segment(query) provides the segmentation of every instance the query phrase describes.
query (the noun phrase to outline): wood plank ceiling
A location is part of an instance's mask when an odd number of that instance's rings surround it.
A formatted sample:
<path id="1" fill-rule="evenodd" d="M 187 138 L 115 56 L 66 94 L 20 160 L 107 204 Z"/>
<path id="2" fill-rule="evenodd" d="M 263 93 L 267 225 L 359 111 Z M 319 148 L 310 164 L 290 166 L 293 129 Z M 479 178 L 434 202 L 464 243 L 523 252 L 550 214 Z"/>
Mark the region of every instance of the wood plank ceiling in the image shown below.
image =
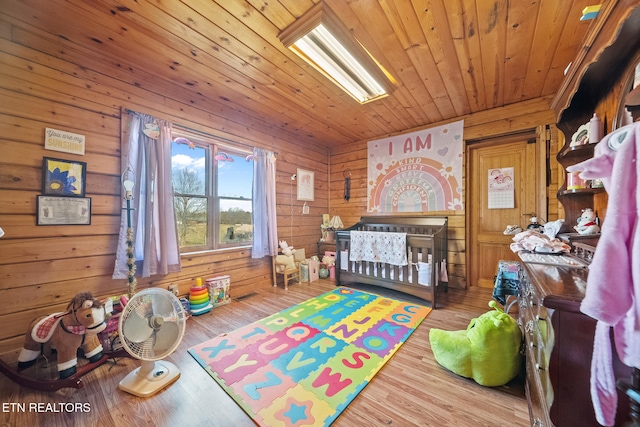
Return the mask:
<path id="1" fill-rule="evenodd" d="M 3 0 L 4 13 L 31 27 L 34 32 L 49 33 L 58 50 L 47 52 L 153 91 L 166 98 L 214 112 L 246 127 L 256 123 L 279 127 L 302 141 L 312 141 L 329 147 L 382 136 L 460 116 L 555 93 L 563 80 L 563 71 L 576 54 L 592 21 L 579 21 L 583 7 L 596 3 L 592 0 L 325 0 L 352 32 L 397 81 L 396 90 L 386 98 L 361 106 L 287 49 L 278 41 L 278 34 L 318 0 Z"/>

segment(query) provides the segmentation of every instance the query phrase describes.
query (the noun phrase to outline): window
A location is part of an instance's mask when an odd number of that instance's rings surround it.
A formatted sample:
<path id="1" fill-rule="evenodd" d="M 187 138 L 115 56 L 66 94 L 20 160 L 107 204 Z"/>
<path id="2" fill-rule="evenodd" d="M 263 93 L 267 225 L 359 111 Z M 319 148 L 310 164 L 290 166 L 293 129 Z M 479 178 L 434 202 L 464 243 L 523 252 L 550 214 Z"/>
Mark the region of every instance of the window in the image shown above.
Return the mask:
<path id="1" fill-rule="evenodd" d="M 172 145 L 172 179 L 174 191 L 174 204 L 181 253 L 251 245 L 253 231 L 252 218 L 252 198 L 253 164 L 251 152 L 246 149 L 221 144 L 213 138 L 181 134 L 174 128 L 174 137 Z"/>

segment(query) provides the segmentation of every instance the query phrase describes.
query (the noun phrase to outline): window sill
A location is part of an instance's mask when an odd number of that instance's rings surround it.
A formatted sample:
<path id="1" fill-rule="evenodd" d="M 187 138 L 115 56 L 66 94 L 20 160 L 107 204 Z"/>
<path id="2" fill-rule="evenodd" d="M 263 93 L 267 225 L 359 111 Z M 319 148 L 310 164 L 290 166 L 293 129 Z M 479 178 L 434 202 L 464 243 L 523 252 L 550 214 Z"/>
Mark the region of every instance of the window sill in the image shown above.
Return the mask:
<path id="1" fill-rule="evenodd" d="M 179 255 L 182 257 L 195 257 L 211 255 L 225 253 L 250 251 L 252 246 L 248 245 L 246 246 L 241 246 L 225 248 L 218 249 L 212 250 L 204 250 L 189 252 L 183 252 Z"/>

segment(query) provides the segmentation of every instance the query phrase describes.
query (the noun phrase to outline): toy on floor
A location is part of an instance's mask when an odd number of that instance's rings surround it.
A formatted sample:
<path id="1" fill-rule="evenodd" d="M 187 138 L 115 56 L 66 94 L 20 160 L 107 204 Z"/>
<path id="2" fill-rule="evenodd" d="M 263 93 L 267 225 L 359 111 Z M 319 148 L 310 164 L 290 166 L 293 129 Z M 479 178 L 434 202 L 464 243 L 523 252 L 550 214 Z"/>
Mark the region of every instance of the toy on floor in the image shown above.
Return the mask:
<path id="1" fill-rule="evenodd" d="M 322 264 L 324 264 L 328 268 L 335 265 L 335 257 L 327 255 L 326 255 L 322 257 Z"/>
<path id="2" fill-rule="evenodd" d="M 57 313 L 34 320 L 28 329 L 23 347 L 18 358 L 18 371 L 23 370 L 35 364 L 38 357 L 41 353 L 42 345 L 49 342 L 57 352 L 57 367 L 60 380 L 67 378 L 77 373 L 77 348 L 82 348 L 85 357 L 91 362 L 97 361 L 103 357 L 103 349 L 97 335 L 106 328 L 104 307 L 102 303 L 96 299 L 88 292 L 83 292 L 76 295 L 67 306 L 67 312 Z"/>
<path id="3" fill-rule="evenodd" d="M 319 276 L 322 278 L 326 278 L 328 277 L 332 279 L 335 279 L 335 256 L 327 255 L 326 255 L 322 257 L 322 265 L 324 265 L 327 272 L 328 273 L 326 277 L 323 277 L 323 272 L 319 270 Z"/>
<path id="4" fill-rule="evenodd" d="M 230 293 L 230 275 L 222 275 L 206 279 L 206 285 L 208 289 L 212 305 L 214 308 L 223 305 L 227 304 L 231 302 Z"/>
<path id="5" fill-rule="evenodd" d="M 490 301 L 489 306 L 495 309 L 471 320 L 466 330 L 456 331 L 446 331 L 434 328 L 430 330 L 429 338 L 432 350 L 438 363 L 458 375 L 468 378 L 472 378 L 478 383 L 485 386 L 498 386 L 503 385 L 515 378 L 520 369 L 521 358 L 520 351 L 522 336 L 520 329 L 515 319 L 500 309 L 495 301 Z"/>
<path id="6" fill-rule="evenodd" d="M 204 314 L 212 310 L 213 306 L 210 300 L 209 291 L 207 286 L 202 284 L 202 279 L 197 277 L 196 282 L 196 286 L 191 287 L 189 297 L 190 309 L 192 315 L 196 316 Z"/>

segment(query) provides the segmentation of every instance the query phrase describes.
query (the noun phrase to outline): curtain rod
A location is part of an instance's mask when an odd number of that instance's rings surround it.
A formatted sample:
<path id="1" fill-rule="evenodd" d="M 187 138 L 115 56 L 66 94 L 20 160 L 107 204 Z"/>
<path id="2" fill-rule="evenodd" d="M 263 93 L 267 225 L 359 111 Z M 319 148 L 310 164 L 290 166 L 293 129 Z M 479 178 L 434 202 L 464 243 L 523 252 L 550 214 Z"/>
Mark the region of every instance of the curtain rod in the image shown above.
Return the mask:
<path id="1" fill-rule="evenodd" d="M 194 129 L 184 125 L 178 124 L 172 122 L 173 126 L 187 132 L 191 132 L 197 134 L 196 136 L 208 137 L 216 139 L 222 142 L 226 142 L 235 145 L 240 145 L 247 148 L 253 150 L 254 146 L 241 142 L 217 135 L 208 133 L 200 130 Z M 129 113 L 138 114 L 145 114 L 147 113 L 142 113 L 126 108 L 125 107 L 125 112 Z M 274 155 L 278 156 L 279 153 L 277 151 L 273 151 Z"/>

